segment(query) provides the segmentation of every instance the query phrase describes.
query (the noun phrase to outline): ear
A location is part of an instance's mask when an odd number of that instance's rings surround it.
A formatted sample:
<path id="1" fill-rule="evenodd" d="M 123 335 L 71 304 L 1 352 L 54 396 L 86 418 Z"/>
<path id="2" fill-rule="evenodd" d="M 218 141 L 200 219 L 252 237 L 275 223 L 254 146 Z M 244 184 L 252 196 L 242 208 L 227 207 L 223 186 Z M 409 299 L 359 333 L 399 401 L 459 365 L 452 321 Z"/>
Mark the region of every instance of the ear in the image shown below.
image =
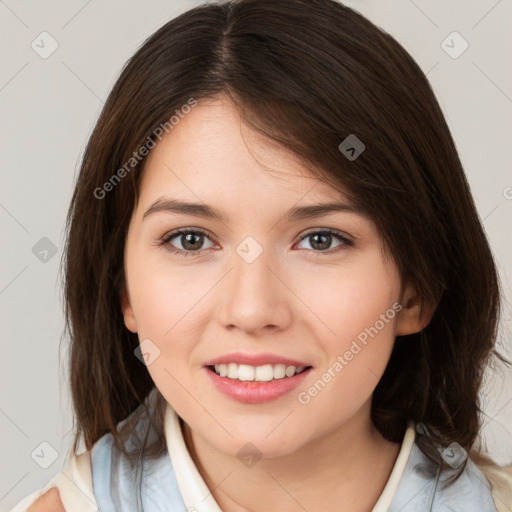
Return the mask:
<path id="1" fill-rule="evenodd" d="M 135 316 L 132 307 L 131 307 L 129 295 L 125 284 L 123 284 L 121 293 L 121 297 L 122 311 L 125 325 L 127 329 L 134 333 L 137 333 L 137 324 Z"/>
<path id="2" fill-rule="evenodd" d="M 411 286 L 407 285 L 404 291 L 401 302 L 402 308 L 399 313 L 396 335 L 400 336 L 412 334 L 419 332 L 425 328 L 429 323 L 435 311 L 436 305 L 427 305 L 423 303 L 415 289 Z"/>

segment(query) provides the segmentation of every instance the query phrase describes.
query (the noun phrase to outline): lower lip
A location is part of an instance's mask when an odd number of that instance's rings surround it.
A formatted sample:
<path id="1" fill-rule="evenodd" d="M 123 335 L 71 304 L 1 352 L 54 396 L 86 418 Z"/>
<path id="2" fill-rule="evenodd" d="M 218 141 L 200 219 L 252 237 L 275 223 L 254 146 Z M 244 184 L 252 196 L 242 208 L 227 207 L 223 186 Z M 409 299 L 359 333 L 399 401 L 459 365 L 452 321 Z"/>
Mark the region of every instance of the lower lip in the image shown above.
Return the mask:
<path id="1" fill-rule="evenodd" d="M 259 404 L 269 402 L 277 399 L 291 392 L 301 384 L 309 373 L 312 368 L 309 368 L 292 377 L 287 377 L 266 382 L 250 381 L 242 381 L 219 376 L 213 371 L 204 366 L 204 368 L 209 377 L 217 389 L 226 395 L 242 403 L 249 404 Z"/>

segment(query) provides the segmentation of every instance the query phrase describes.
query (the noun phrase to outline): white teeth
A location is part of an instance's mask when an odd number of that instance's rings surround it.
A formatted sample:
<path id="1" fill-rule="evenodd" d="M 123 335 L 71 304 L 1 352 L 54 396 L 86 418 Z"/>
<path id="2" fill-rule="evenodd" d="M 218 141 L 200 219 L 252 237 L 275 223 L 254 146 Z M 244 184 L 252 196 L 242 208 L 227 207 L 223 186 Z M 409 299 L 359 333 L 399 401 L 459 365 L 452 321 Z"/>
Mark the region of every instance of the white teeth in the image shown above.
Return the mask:
<path id="1" fill-rule="evenodd" d="M 260 381 L 269 381 L 273 379 L 274 378 L 274 374 L 273 370 L 272 365 L 268 365 L 260 366 L 256 367 L 255 372 L 255 380 Z"/>
<path id="2" fill-rule="evenodd" d="M 298 367 L 292 366 L 287 366 L 283 364 L 271 365 L 269 364 L 255 367 L 250 365 L 242 364 L 230 363 L 228 364 L 223 364 L 215 365 L 215 372 L 221 376 L 236 380 L 245 381 L 253 381 L 266 382 L 277 379 L 281 379 L 287 377 L 291 377 L 303 371 L 307 367 L 303 366 Z"/>
<path id="3" fill-rule="evenodd" d="M 295 373 L 296 367 L 294 366 L 287 366 L 286 369 L 285 373 L 287 377 L 292 377 Z"/>
<path id="4" fill-rule="evenodd" d="M 252 366 L 242 364 L 238 366 L 238 379 L 242 381 L 253 381 L 255 377 L 255 368 Z"/>
<path id="5" fill-rule="evenodd" d="M 234 363 L 229 363 L 227 366 L 227 377 L 233 379 L 238 379 L 238 365 Z"/>
<path id="6" fill-rule="evenodd" d="M 286 366 L 283 364 L 279 364 L 274 366 L 273 367 L 273 378 L 276 379 L 280 379 L 285 377 L 286 373 Z"/>

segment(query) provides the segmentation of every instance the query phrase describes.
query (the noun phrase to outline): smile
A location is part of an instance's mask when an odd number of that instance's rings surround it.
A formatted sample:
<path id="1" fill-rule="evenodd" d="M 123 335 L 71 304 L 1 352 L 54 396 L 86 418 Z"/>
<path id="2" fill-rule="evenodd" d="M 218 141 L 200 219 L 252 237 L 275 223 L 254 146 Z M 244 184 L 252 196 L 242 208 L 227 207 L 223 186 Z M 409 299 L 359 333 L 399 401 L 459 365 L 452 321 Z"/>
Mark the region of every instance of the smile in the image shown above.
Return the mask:
<path id="1" fill-rule="evenodd" d="M 261 404 L 275 400 L 289 394 L 305 380 L 312 370 L 312 366 L 302 367 L 279 365 L 265 365 L 256 367 L 242 364 L 229 363 L 203 367 L 210 381 L 216 389 L 229 398 L 244 404 Z"/>
<path id="2" fill-rule="evenodd" d="M 228 363 L 230 364 L 219 364 L 207 367 L 222 377 L 226 377 L 230 379 L 242 381 L 251 381 L 266 382 L 279 379 L 288 378 L 300 373 L 307 368 L 304 366 L 297 367 L 293 366 L 287 366 L 283 364 L 255 366 L 244 364 Z"/>

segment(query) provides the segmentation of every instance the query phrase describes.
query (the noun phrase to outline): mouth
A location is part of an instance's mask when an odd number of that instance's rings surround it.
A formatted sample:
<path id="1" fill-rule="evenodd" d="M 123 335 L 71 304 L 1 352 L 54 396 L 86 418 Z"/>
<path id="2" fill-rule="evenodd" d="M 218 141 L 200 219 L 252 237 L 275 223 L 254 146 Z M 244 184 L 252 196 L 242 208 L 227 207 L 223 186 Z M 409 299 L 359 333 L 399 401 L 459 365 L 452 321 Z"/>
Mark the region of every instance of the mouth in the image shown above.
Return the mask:
<path id="1" fill-rule="evenodd" d="M 312 368 L 312 366 L 298 366 L 279 364 L 274 365 L 270 364 L 255 366 L 244 364 L 229 363 L 227 364 L 206 365 L 207 369 L 219 376 L 233 380 L 248 382 L 268 382 L 281 379 L 288 379 L 300 374 Z"/>
<path id="2" fill-rule="evenodd" d="M 215 389 L 230 399 L 243 404 L 262 404 L 290 396 L 291 392 L 301 385 L 313 370 L 312 366 L 296 366 L 280 364 L 273 365 L 269 364 L 254 366 L 244 364 L 228 363 L 204 366 L 207 376 Z"/>
<path id="3" fill-rule="evenodd" d="M 256 353 L 250 353 L 237 351 L 229 353 L 207 361 L 202 364 L 206 376 L 215 389 L 230 399 L 245 404 L 261 404 L 281 398 L 289 397 L 292 391 L 302 384 L 308 376 L 315 369 L 307 363 L 307 359 L 299 359 L 291 358 L 285 355 L 270 352 Z"/>

